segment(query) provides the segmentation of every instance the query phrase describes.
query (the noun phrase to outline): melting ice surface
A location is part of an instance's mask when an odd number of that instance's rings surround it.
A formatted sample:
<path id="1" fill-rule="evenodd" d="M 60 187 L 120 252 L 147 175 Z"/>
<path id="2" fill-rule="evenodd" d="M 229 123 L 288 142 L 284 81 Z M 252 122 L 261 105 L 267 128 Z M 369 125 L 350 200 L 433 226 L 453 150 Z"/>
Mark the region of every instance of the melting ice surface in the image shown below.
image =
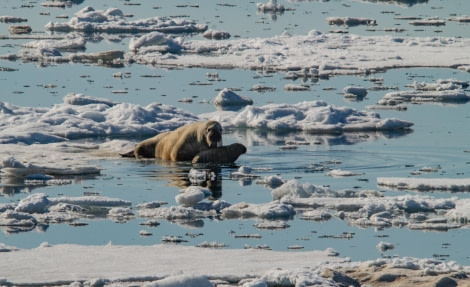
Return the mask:
<path id="1" fill-rule="evenodd" d="M 177 7 L 166 2 L 161 10 L 144 3 L 119 7 L 88 7 L 89 3 L 72 4 L 63 10 L 48 8 L 54 17 L 66 12 L 69 19 L 31 16 L 34 30 L 48 31 L 10 38 L 16 45 L 1 46 L 2 76 L 10 83 L 0 101 L 1 185 L 0 224 L 3 230 L 0 283 L 35 284 L 82 281 L 93 286 L 121 281 L 152 286 L 210 286 L 217 281 L 247 286 L 308 285 L 341 286 L 338 278 L 325 270 L 349 267 L 367 273 L 380 267 L 383 272 L 375 278 L 395 278 L 397 269 L 412 277 L 418 274 L 433 284 L 438 274 L 453 275 L 445 280 L 464 280 L 470 261 L 462 251 L 466 246 L 470 205 L 468 194 L 468 117 L 465 111 L 468 100 L 469 35 L 453 35 L 443 27 L 443 35 L 411 30 L 407 34 L 374 32 L 384 28 L 381 19 L 403 23 L 380 10 L 367 17 L 344 17 L 368 1 L 349 1 L 345 4 L 312 2 L 331 12 L 345 10 L 345 15 L 323 15 L 319 26 L 301 25 L 286 32 L 274 29 L 286 19 L 309 17 L 311 3 L 272 2 L 249 5 L 254 17 L 242 9 L 217 4 L 220 14 L 242 11 L 243 17 L 259 19 L 259 24 L 251 25 L 257 34 L 236 35 L 239 28 L 219 20 L 211 25 L 185 17 L 154 17 L 148 10 L 176 15 L 180 11 L 202 18 L 197 6 Z M 224 127 L 224 144 L 241 141 L 249 151 L 232 166 L 212 166 L 119 158 L 118 153 L 129 150 L 140 140 L 196 120 L 218 119 Z M 465 16 L 446 18 L 449 27 L 466 21 Z M 435 27 L 437 19 L 420 19 L 423 27 Z M 9 24 L 25 20 L 6 15 L 1 21 Z M 270 20 L 272 31 L 258 28 Z M 407 7 L 384 6 L 410 13 Z M 26 15 L 39 9 L 20 8 Z M 210 37 L 197 35 L 210 28 Z M 342 31 L 321 28 L 329 24 Z M 28 269 L 28 275 L 18 272 L 19 267 Z M 55 7 L 47 1 L 41 7 Z M 30 61 L 45 68 L 31 67 Z M 427 71 L 423 67 L 443 67 Z M 86 254 L 93 254 L 93 265 Z M 221 17 L 230 24 L 231 17 Z"/>

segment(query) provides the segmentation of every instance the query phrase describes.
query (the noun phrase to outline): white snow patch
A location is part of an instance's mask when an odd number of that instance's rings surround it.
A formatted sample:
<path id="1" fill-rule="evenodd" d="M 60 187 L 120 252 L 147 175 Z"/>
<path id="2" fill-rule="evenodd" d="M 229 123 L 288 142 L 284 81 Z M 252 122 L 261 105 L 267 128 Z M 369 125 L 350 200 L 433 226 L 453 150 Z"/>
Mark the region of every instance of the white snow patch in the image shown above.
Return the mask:
<path id="1" fill-rule="evenodd" d="M 185 189 L 180 190 L 180 194 L 179 194 L 174 198 L 177 203 L 187 207 L 196 205 L 199 202 L 212 195 L 211 191 L 208 189 L 203 187 L 197 186 L 190 186 Z"/>
<path id="2" fill-rule="evenodd" d="M 220 91 L 213 101 L 212 101 L 215 106 L 219 106 L 223 107 L 228 106 L 238 106 L 251 105 L 253 104 L 253 100 L 248 97 L 241 95 L 238 94 L 231 90 L 227 88 L 224 88 L 224 89 Z"/>

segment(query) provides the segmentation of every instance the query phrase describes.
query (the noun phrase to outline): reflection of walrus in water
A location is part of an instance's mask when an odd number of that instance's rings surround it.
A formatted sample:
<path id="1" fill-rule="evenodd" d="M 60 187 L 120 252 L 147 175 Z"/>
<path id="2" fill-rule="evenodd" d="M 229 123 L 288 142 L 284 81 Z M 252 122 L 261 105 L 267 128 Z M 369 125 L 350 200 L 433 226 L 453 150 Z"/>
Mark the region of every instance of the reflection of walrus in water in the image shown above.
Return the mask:
<path id="1" fill-rule="evenodd" d="M 222 127 L 218 121 L 205 121 L 192 123 L 181 127 L 173 131 L 165 132 L 141 142 L 135 147 L 133 151 L 120 155 L 126 157 L 147 158 L 160 158 L 165 160 L 178 161 L 190 161 L 201 152 L 209 152 L 199 156 L 197 162 L 224 162 L 227 160 L 234 159 L 228 162 L 234 162 L 240 155 L 246 152 L 246 148 L 241 148 L 242 144 L 238 144 L 227 146 L 225 151 L 217 149 L 222 147 Z M 229 156 L 224 154 L 224 152 L 234 152 Z"/>

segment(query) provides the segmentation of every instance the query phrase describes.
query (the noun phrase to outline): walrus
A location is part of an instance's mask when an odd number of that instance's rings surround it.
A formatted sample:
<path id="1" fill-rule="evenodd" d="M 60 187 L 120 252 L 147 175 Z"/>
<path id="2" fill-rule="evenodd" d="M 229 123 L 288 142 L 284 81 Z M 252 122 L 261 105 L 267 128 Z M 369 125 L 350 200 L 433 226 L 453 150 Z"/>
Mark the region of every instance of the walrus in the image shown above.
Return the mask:
<path id="1" fill-rule="evenodd" d="M 210 120 L 211 121 L 196 122 L 180 127 L 173 131 L 164 132 L 141 142 L 132 151 L 120 155 L 124 157 L 149 158 L 159 158 L 172 161 L 190 161 L 199 153 L 210 149 L 222 146 L 222 126 L 218 121 Z"/>
<path id="2" fill-rule="evenodd" d="M 247 149 L 243 144 L 239 143 L 235 143 L 233 144 L 209 149 L 209 150 L 202 151 L 193 158 L 192 163 L 232 163 L 236 161 L 240 155 L 246 153 Z"/>

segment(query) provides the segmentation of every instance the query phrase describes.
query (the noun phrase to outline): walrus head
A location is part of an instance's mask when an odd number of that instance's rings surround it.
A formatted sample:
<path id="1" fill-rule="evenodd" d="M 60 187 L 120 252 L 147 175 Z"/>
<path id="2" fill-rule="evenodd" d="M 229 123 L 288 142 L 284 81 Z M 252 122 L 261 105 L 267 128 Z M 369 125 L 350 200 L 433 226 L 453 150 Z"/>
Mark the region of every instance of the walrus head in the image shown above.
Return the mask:
<path id="1" fill-rule="evenodd" d="M 218 147 L 222 146 L 222 127 L 220 123 L 216 121 L 208 121 L 206 125 L 205 132 L 205 140 L 209 147 L 211 148 Z"/>

